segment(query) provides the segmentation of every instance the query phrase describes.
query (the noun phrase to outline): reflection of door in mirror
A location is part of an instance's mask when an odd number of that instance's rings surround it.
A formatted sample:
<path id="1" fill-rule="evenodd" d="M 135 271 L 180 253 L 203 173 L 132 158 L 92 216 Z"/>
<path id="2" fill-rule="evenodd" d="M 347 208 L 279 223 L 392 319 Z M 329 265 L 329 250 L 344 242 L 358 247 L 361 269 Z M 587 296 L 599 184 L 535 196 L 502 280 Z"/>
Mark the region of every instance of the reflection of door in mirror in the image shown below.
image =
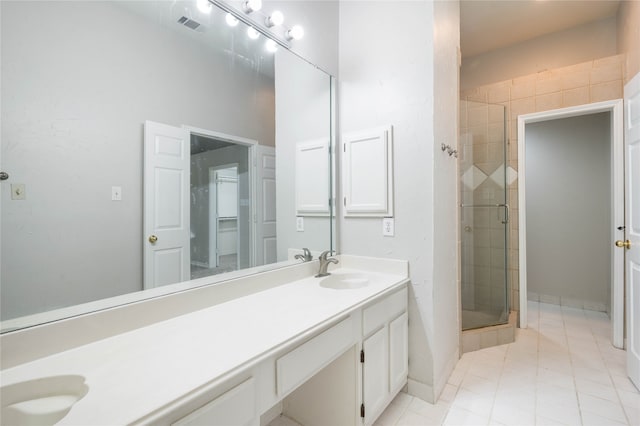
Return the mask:
<path id="1" fill-rule="evenodd" d="M 144 168 L 143 225 L 145 238 L 143 259 L 144 283 L 145 289 L 166 285 L 187 280 L 189 268 L 189 205 L 188 190 L 189 160 L 187 132 L 181 128 L 146 120 L 144 127 Z"/>
<path id="2" fill-rule="evenodd" d="M 278 260 L 277 254 L 276 199 L 276 151 L 273 147 L 263 146 L 257 146 L 256 175 L 257 185 L 256 198 L 256 202 L 258 206 L 255 217 L 256 227 L 255 226 L 256 236 L 255 253 L 256 265 L 263 265 L 273 263 Z"/>

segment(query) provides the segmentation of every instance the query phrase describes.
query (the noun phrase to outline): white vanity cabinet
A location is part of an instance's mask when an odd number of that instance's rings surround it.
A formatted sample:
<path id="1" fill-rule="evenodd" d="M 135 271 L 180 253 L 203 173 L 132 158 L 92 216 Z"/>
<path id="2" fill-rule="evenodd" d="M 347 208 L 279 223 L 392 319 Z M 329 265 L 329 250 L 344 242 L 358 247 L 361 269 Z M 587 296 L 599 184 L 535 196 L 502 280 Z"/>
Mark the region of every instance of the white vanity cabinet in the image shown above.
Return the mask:
<path id="1" fill-rule="evenodd" d="M 406 383 L 408 375 L 408 334 L 407 291 L 405 286 L 404 288 L 388 296 L 382 300 L 363 310 L 363 339 L 360 360 L 362 364 L 363 402 L 361 409 L 365 425 L 372 424 Z"/>
<path id="2" fill-rule="evenodd" d="M 407 382 L 408 370 L 408 291 L 406 285 L 402 285 L 353 310 L 349 314 L 310 334 L 299 342 L 288 345 L 252 368 L 252 377 L 173 424 L 181 426 L 208 425 L 259 425 L 260 414 L 284 400 L 284 414 L 306 426 L 323 426 L 328 424 L 362 426 L 372 424 Z"/>

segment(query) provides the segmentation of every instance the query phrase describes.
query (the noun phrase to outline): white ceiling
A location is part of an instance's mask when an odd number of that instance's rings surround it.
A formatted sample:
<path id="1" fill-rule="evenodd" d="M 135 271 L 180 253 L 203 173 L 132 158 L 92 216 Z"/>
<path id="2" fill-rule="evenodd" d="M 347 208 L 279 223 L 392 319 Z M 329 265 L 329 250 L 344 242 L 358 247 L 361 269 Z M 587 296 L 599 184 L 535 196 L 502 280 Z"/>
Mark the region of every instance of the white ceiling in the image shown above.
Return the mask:
<path id="1" fill-rule="evenodd" d="M 469 57 L 515 44 L 544 35 L 564 30 L 583 24 L 616 15 L 620 0 L 491 0 L 461 0 L 461 48 L 463 57 Z"/>

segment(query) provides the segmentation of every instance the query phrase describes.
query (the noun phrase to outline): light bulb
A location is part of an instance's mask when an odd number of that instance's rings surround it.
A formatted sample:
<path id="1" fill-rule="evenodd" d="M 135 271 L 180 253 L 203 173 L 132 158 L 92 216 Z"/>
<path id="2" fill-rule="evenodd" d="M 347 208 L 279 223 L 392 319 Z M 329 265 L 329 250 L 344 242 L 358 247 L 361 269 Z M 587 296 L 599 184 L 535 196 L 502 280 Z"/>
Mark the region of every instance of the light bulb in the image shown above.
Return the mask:
<path id="1" fill-rule="evenodd" d="M 266 18 L 265 23 L 267 27 L 270 27 L 282 25 L 284 21 L 284 16 L 281 12 L 276 10 L 276 11 L 272 12 L 270 16 Z"/>
<path id="2" fill-rule="evenodd" d="M 212 9 L 212 4 L 207 0 L 197 0 L 196 4 L 198 9 L 201 13 L 208 14 L 210 14 Z"/>
<path id="3" fill-rule="evenodd" d="M 260 37 L 260 33 L 252 27 L 248 27 L 247 30 L 247 34 L 250 39 L 254 40 Z"/>
<path id="4" fill-rule="evenodd" d="M 304 35 L 304 30 L 302 26 L 298 25 L 295 25 L 285 33 L 288 40 L 300 40 Z"/>
<path id="5" fill-rule="evenodd" d="M 266 41 L 265 46 L 267 51 L 271 53 L 275 53 L 277 50 L 277 46 L 276 42 L 270 39 Z"/>
<path id="6" fill-rule="evenodd" d="M 255 11 L 259 11 L 262 7 L 262 0 L 248 0 L 243 3 L 243 9 L 245 13 L 250 13 Z"/>
<path id="7" fill-rule="evenodd" d="M 228 12 L 225 18 L 226 22 L 230 27 L 234 27 L 238 25 L 239 21 L 239 20 L 229 13 Z"/>

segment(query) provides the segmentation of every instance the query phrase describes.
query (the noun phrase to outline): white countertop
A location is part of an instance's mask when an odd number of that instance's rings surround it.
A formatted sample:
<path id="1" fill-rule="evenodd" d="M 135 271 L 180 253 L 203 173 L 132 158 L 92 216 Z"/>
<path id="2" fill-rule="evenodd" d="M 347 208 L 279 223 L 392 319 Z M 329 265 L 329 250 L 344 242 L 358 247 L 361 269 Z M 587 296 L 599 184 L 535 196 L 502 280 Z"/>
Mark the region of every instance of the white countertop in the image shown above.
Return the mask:
<path id="1" fill-rule="evenodd" d="M 370 278 L 370 284 L 362 288 L 339 290 L 321 287 L 319 283 L 321 279 L 312 277 L 292 282 L 89 344 L 1 371 L 0 382 L 3 386 L 40 377 L 75 374 L 84 376 L 89 387 L 88 394 L 76 404 L 59 424 L 92 425 L 129 424 L 210 382 L 318 326 L 352 310 L 376 296 L 408 280 L 407 274 L 388 274 L 358 269 L 340 268 L 331 270 L 334 275 L 349 273 L 366 273 Z"/>

